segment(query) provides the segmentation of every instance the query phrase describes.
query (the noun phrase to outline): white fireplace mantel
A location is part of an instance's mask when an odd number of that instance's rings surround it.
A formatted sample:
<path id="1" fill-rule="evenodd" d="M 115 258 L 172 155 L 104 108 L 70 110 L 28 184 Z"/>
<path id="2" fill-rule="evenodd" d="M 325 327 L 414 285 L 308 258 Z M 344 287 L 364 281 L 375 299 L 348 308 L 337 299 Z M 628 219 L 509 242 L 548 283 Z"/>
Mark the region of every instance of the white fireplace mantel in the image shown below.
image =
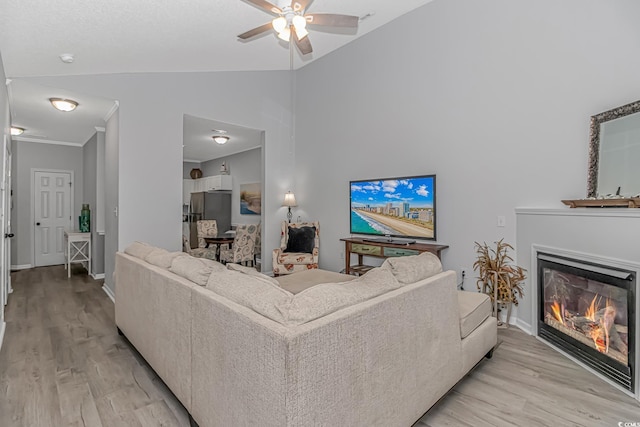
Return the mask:
<path id="1" fill-rule="evenodd" d="M 518 326 L 533 335 L 537 335 L 536 313 L 534 308 L 537 298 L 535 261 L 538 250 L 595 261 L 636 271 L 636 277 L 640 277 L 640 209 L 618 208 L 571 208 L 560 209 L 538 208 L 516 208 L 516 263 L 529 271 L 524 286 L 524 295 L 518 308 Z M 640 316 L 636 316 L 636 343 L 640 343 Z M 640 312 L 640 292 L 636 292 L 636 313 Z M 636 370 L 636 388 L 640 390 L 640 376 Z M 636 351 L 636 366 L 640 366 L 640 351 Z M 636 390 L 635 398 L 640 400 L 640 391 Z"/>

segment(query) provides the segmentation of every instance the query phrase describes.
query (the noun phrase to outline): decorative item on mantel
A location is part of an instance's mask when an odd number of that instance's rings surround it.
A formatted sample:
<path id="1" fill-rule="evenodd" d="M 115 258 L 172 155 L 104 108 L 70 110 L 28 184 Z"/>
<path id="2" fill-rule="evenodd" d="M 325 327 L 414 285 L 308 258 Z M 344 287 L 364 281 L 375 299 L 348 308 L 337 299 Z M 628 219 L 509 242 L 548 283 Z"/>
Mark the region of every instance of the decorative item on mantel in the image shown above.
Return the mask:
<path id="1" fill-rule="evenodd" d="M 477 283 L 477 289 L 488 295 L 492 301 L 494 315 L 498 318 L 498 326 L 508 328 L 512 304 L 518 305 L 518 297 L 524 296 L 521 284 L 526 278 L 524 268 L 517 266 L 512 266 L 513 259 L 508 255 L 508 250 L 513 248 L 510 244 L 506 243 L 502 239 L 496 243 L 496 249 L 491 248 L 485 243 L 481 244 L 475 242 L 476 247 L 477 259 L 473 265 L 474 271 L 479 269 L 479 275 Z M 506 321 L 504 324 L 500 321 L 499 314 L 499 306 L 507 307 Z"/>
<path id="2" fill-rule="evenodd" d="M 193 179 L 198 179 L 202 177 L 203 175 L 202 171 L 198 168 L 195 168 L 190 171 L 190 177 Z"/>
<path id="3" fill-rule="evenodd" d="M 563 203 L 571 208 L 590 207 L 609 207 L 632 208 L 640 208 L 640 194 L 633 197 L 628 197 L 614 196 L 610 197 L 606 196 L 595 198 L 597 197 L 582 199 L 566 200 L 562 200 Z"/>

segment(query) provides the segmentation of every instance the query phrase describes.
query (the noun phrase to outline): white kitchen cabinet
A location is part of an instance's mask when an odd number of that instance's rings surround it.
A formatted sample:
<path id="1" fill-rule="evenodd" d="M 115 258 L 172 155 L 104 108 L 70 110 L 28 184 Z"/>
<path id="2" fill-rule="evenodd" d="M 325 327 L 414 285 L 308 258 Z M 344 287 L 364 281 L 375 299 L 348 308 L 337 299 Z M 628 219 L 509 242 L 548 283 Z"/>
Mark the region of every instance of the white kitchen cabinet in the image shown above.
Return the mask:
<path id="1" fill-rule="evenodd" d="M 211 191 L 232 190 L 232 177 L 229 175 L 215 175 L 217 176 L 212 176 L 200 178 L 198 181 L 202 181 L 203 185 L 202 191 L 211 192 Z"/>

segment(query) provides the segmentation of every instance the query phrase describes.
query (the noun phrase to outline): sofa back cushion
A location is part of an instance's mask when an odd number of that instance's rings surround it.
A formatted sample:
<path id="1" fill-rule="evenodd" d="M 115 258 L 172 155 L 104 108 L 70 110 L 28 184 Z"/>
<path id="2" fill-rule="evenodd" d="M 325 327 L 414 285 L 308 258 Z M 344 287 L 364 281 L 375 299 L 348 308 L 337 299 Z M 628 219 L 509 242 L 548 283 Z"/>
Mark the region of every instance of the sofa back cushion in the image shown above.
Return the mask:
<path id="1" fill-rule="evenodd" d="M 129 255 L 136 257 L 143 260 L 154 250 L 159 248 L 155 247 L 143 242 L 135 241 L 125 248 L 124 252 Z"/>
<path id="2" fill-rule="evenodd" d="M 201 258 L 197 258 L 190 256 L 180 256 L 173 259 L 170 269 L 170 271 L 199 285 L 204 286 L 206 285 L 210 275 L 214 272 L 226 271 L 224 265 L 212 260 Z"/>
<path id="3" fill-rule="evenodd" d="M 442 272 L 442 264 L 437 256 L 429 252 L 425 252 L 418 255 L 387 258 L 381 267 L 390 271 L 400 283 L 405 284 L 413 283 L 433 276 Z"/>
<path id="4" fill-rule="evenodd" d="M 286 325 L 300 325 L 327 315 L 346 307 L 354 305 L 395 289 L 401 286 L 391 272 L 387 269 L 375 268 L 356 279 L 344 282 L 320 284 L 307 289 L 295 295 L 288 303 L 284 302 L 279 305 L 279 309 L 284 315 Z"/>
<path id="5" fill-rule="evenodd" d="M 253 267 L 249 267 L 234 263 L 226 264 L 228 270 L 236 271 L 240 273 L 255 277 L 257 277 L 270 282 L 275 285 L 280 286 L 279 282 L 275 278 L 271 277 L 259 272 Z"/>
<path id="6" fill-rule="evenodd" d="M 187 254 L 183 252 L 170 252 L 164 249 L 160 248 L 155 248 L 144 258 L 146 262 L 151 264 L 165 269 L 169 269 L 173 261 L 176 257 L 183 256 L 187 256 Z"/>
<path id="7" fill-rule="evenodd" d="M 206 288 L 236 303 L 244 306 L 274 321 L 284 324 L 286 319 L 280 307 L 288 307 L 293 294 L 281 288 L 277 285 L 266 279 L 259 277 L 242 273 L 237 271 L 225 270 L 210 275 Z"/>

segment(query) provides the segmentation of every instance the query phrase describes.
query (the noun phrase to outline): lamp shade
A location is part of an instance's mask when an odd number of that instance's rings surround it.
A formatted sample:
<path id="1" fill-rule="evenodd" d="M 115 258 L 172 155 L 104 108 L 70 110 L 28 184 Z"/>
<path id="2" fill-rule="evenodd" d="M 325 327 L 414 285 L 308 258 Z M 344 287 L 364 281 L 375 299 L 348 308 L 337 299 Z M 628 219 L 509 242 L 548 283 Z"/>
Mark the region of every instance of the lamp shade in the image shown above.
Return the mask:
<path id="1" fill-rule="evenodd" d="M 284 203 L 283 201 L 283 206 L 292 207 L 297 206 L 294 193 L 293 194 L 290 190 L 289 192 L 285 194 Z"/>

